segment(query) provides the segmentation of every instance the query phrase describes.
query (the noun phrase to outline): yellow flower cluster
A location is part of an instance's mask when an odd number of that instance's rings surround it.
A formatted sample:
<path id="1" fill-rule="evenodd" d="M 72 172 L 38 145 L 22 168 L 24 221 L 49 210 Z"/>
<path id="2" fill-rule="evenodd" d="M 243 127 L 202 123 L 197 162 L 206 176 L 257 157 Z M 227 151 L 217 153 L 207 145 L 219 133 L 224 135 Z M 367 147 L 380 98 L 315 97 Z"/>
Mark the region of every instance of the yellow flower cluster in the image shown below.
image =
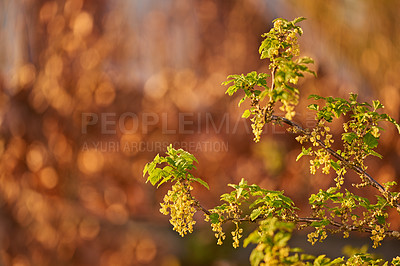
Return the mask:
<path id="1" fill-rule="evenodd" d="M 284 52 L 289 56 L 298 56 L 299 54 L 299 49 L 298 38 L 297 34 L 299 33 L 297 29 L 289 30 L 288 29 L 284 27 L 286 23 L 282 20 L 279 19 L 274 22 L 274 30 L 278 33 L 279 33 L 280 38 L 280 42 L 284 42 L 285 44 L 285 50 Z M 278 49 L 275 53 L 277 56 L 279 53 Z"/>
<path id="2" fill-rule="evenodd" d="M 323 226 L 316 228 L 316 230 L 315 231 L 310 233 L 307 235 L 308 239 L 308 243 L 309 242 L 313 245 L 319 240 L 321 242 L 325 239 L 327 238 L 327 234 L 324 226 Z"/>
<path id="3" fill-rule="evenodd" d="M 319 121 L 319 122 L 316 127 L 315 127 L 311 133 L 310 141 L 313 145 L 314 146 L 319 146 L 319 142 L 324 136 L 324 138 L 323 142 L 326 148 L 329 148 L 334 141 L 332 138 L 332 135 L 328 132 L 330 132 L 330 128 L 327 126 L 321 121 Z"/>
<path id="4" fill-rule="evenodd" d="M 193 219 L 194 213 L 196 212 L 195 207 L 195 201 L 189 192 L 194 188 L 190 184 L 178 181 L 172 186 L 171 190 L 168 191 L 163 200 L 164 202 L 159 205 L 161 205 L 160 212 L 165 215 L 170 214 L 171 218 L 169 221 L 173 226 L 173 230 L 177 231 L 182 237 L 189 233 L 193 233 L 193 225 L 196 223 Z"/>
<path id="5" fill-rule="evenodd" d="M 217 245 L 222 245 L 226 237 L 225 233 L 223 232 L 222 225 L 226 219 L 232 220 L 236 226 L 235 230 L 231 232 L 233 240 L 233 247 L 235 248 L 239 247 L 239 239 L 242 237 L 243 229 L 239 228 L 239 224 L 238 220 L 240 217 L 240 210 L 236 204 L 230 204 L 229 207 L 219 209 L 215 209 L 211 210 L 211 215 L 218 214 L 218 220 L 216 223 L 215 221 L 211 223 L 211 228 L 217 240 Z M 208 222 L 211 220 L 209 215 L 205 213 L 205 221 Z M 225 218 L 224 214 L 225 214 L 229 217 Z"/>
<path id="6" fill-rule="evenodd" d="M 321 148 L 314 153 L 316 157 L 312 160 L 310 160 L 310 172 L 311 174 L 315 174 L 316 173 L 316 169 L 320 168 L 320 166 L 323 166 L 322 171 L 325 174 L 329 174 L 329 171 L 331 167 L 330 160 L 330 155 L 326 150 Z"/>
<path id="7" fill-rule="evenodd" d="M 301 144 L 308 142 L 308 141 L 315 147 L 321 146 L 322 142 L 324 147 L 319 149 L 316 151 L 309 151 L 308 155 L 316 157 L 310 161 L 310 173 L 315 174 L 317 169 L 318 169 L 323 165 L 322 172 L 328 175 L 331 167 L 331 155 L 327 152 L 327 148 L 330 148 L 332 143 L 334 142 L 330 133 L 330 128 L 321 121 L 319 121 L 316 127 L 312 131 L 311 133 L 297 136 L 296 139 Z M 338 177 L 337 182 L 340 186 L 343 182 L 342 178 Z"/>
<path id="8" fill-rule="evenodd" d="M 311 138 L 307 135 L 300 135 L 295 138 L 297 142 L 298 141 L 301 145 L 302 144 L 306 142 L 310 140 L 308 139 Z M 294 133 L 296 133 L 295 130 Z"/>
<path id="9" fill-rule="evenodd" d="M 308 155 L 316 157 L 310 161 L 310 173 L 315 174 L 317 169 L 319 169 L 322 165 L 322 172 L 328 175 L 331 167 L 331 156 L 326 149 L 331 147 L 331 145 L 334 141 L 330 133 L 330 128 L 320 121 L 310 134 L 306 134 L 297 136 L 296 140 L 302 144 L 309 141 L 315 147 L 321 146 L 321 143 L 323 143 L 324 148 L 321 148 L 316 151 L 310 151 Z M 342 183 L 342 180 L 338 179 L 338 183 Z"/>
<path id="10" fill-rule="evenodd" d="M 385 237 L 385 231 L 384 227 L 379 226 L 381 225 L 376 225 L 374 229 L 373 229 L 371 233 L 372 233 L 371 240 L 373 240 L 373 248 L 377 248 L 380 244 L 381 246 L 381 242 Z"/>
<path id="11" fill-rule="evenodd" d="M 344 176 L 347 171 L 345 167 L 341 167 L 340 169 L 336 170 L 336 174 L 337 174 L 336 178 L 333 180 L 336 182 L 336 186 L 339 190 L 341 187 L 344 183 Z"/>
<path id="12" fill-rule="evenodd" d="M 262 134 L 263 128 L 265 124 L 264 110 L 257 110 L 253 117 L 251 119 L 252 122 L 251 127 L 252 127 L 254 136 L 255 136 L 254 139 L 255 142 L 259 142 L 261 134 Z"/>
<path id="13" fill-rule="evenodd" d="M 294 104 L 297 104 L 297 99 L 293 99 L 290 101 L 282 100 L 282 105 L 279 109 L 282 111 L 286 112 L 285 117 L 287 119 L 292 120 L 296 113 L 294 110 L 295 108 Z"/>
<path id="14" fill-rule="evenodd" d="M 400 265 L 400 256 L 396 256 L 398 257 L 393 258 L 392 263 L 391 261 L 392 265 Z"/>
<path id="15" fill-rule="evenodd" d="M 289 44 L 287 49 L 286 50 L 287 53 L 293 56 L 298 56 L 300 53 L 299 45 L 298 43 L 297 30 L 293 30 L 295 31 L 290 31 L 288 35 L 286 37 L 285 41 Z"/>
<path id="16" fill-rule="evenodd" d="M 281 19 L 277 19 L 274 23 L 274 29 L 275 29 L 279 32 L 281 32 L 283 29 L 282 30 L 283 22 Z"/>
<path id="17" fill-rule="evenodd" d="M 231 232 L 233 239 L 233 246 L 234 248 L 238 248 L 239 246 L 239 240 L 242 236 L 243 230 L 242 228 L 239 228 L 238 222 L 234 222 L 236 226 L 236 229 L 235 230 Z"/>
<path id="18" fill-rule="evenodd" d="M 222 224 L 222 220 L 220 217 L 219 220 L 217 223 L 211 223 L 211 227 L 213 232 L 215 232 L 215 236 L 217 239 L 217 245 L 221 245 L 223 244 L 223 240 L 225 240 L 226 236 L 224 232 L 223 233 Z M 210 221 L 210 219 L 209 215 L 205 214 L 205 221 L 208 222 Z"/>

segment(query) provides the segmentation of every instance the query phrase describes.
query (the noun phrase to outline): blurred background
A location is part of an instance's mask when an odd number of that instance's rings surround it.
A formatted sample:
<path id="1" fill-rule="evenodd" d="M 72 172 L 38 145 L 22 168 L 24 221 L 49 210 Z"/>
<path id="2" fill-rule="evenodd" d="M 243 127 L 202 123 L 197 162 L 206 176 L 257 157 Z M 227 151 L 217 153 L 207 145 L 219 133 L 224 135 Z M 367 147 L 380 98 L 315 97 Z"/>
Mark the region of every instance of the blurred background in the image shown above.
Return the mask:
<path id="1" fill-rule="evenodd" d="M 304 108 L 312 102 L 306 97 L 314 92 L 323 96 L 347 97 L 350 92 L 358 93 L 361 101 L 380 99 L 388 113 L 399 122 L 400 100 L 400 2 L 395 0 L 381 1 L 342 0 L 338 1 L 208 0 L 72 0 L 65 1 L 1 0 L 0 8 L 0 265 L 248 265 L 249 249 L 232 250 L 229 238 L 224 246 L 218 246 L 202 215 L 198 214 L 195 233 L 184 238 L 172 231 L 167 218 L 159 213 L 159 204 L 168 185 L 156 190 L 142 178 L 143 166 L 158 153 L 163 153 L 169 143 L 193 153 L 199 160 L 198 170 L 194 174 L 208 182 L 211 190 L 196 186 L 194 194 L 207 209 L 219 204 L 219 195 L 230 191 L 226 184 L 237 182 L 242 178 L 271 190 L 284 190 L 301 209 L 302 216 L 310 213 L 307 204 L 309 195 L 333 184 L 333 178 L 320 174 L 310 176 L 307 158 L 295 163 L 300 146 L 284 128 L 267 126 L 260 143 L 254 144 L 250 124 L 240 116 L 246 106 L 236 107 L 241 94 L 230 98 L 224 94 L 226 88 L 220 85 L 227 75 L 268 70 L 268 62 L 259 60 L 258 47 L 262 39 L 260 35 L 270 29 L 273 19 L 280 17 L 291 19 L 301 16 L 308 17 L 301 25 L 305 33 L 300 39 L 302 55 L 313 57 L 318 78 L 307 75 L 298 86 L 302 95 L 295 120 L 306 127 L 314 126 L 313 114 Z M 381 138 L 378 150 L 385 158 L 368 160 L 368 172 L 380 182 L 400 181 L 400 137 L 393 127 L 383 126 L 386 130 Z M 331 256 L 339 256 L 343 247 L 348 243 L 359 246 L 372 243 L 366 236 L 352 234 L 350 239 L 329 236 L 326 243 L 309 245 L 304 232 L 294 236 L 293 244 L 313 253 L 323 252 Z M 377 252 L 387 259 L 398 256 L 399 241 L 385 241 Z M 400 227 L 400 218 L 391 211 L 391 227 L 397 231 Z M 345 187 L 356 192 L 350 183 L 358 178 L 350 173 Z M 373 188 L 357 192 L 373 200 Z M 332 125 L 333 131 L 340 135 L 341 127 L 339 123 Z"/>

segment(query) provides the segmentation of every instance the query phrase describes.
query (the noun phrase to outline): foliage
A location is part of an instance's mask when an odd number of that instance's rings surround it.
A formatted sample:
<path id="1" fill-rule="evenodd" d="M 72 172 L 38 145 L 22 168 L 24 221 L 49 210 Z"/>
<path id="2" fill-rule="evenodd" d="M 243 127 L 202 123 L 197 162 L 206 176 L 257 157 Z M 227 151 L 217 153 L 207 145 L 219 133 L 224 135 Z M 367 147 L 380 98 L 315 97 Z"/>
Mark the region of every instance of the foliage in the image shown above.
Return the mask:
<path id="1" fill-rule="evenodd" d="M 298 18 L 293 21 L 288 21 L 284 19 L 278 19 L 274 20 L 274 28 L 261 36 L 265 38 L 259 49 L 261 59 L 269 59 L 270 62 L 269 67 L 273 81 L 269 88 L 267 84 L 267 79 L 270 75 L 263 73 L 258 73 L 254 71 L 245 75 L 232 75 L 228 76 L 228 81 L 222 83 L 226 85 L 233 83 L 225 92 L 231 96 L 239 90 L 243 90 L 246 95 L 240 100 L 239 105 L 247 99 L 251 100 L 251 108 L 244 111 L 243 117 L 247 118 L 251 115 L 252 126 L 255 137 L 254 140 L 258 143 L 264 124 L 269 122 L 269 118 L 276 103 L 281 103 L 280 109 L 286 112 L 285 118 L 292 119 L 295 114 L 294 107 L 298 104 L 299 92 L 294 86 L 298 81 L 299 77 L 303 77 L 304 72 L 314 73 L 306 65 L 313 62 L 312 58 L 304 57 L 293 60 L 293 58 L 299 55 L 298 35 L 303 33 L 302 29 L 295 25 L 305 18 Z M 263 106 L 259 104 L 267 98 L 268 104 Z"/>
<path id="2" fill-rule="evenodd" d="M 193 230 L 193 216 L 197 209 L 205 213 L 205 221 L 209 222 L 219 245 L 227 238 L 222 226 L 229 221 L 236 225 L 231 233 L 234 248 L 239 247 L 244 231 L 240 224 L 247 222 L 258 223 L 258 228 L 247 236 L 243 242 L 243 246 L 256 245 L 250 256 L 251 265 L 389 265 L 389 263 L 374 257 L 364 250 L 331 260 L 323 254 L 317 257 L 305 254 L 299 248 L 289 248 L 288 242 L 294 229 L 303 229 L 309 226 L 315 230 L 308 234 L 308 241 L 313 244 L 317 241 L 322 241 L 331 233 L 342 233 L 346 239 L 352 230 L 369 234 L 375 249 L 385 237 L 394 237 L 400 240 L 400 233 L 389 229 L 390 225 L 387 221 L 389 209 L 394 208 L 400 213 L 399 192 L 390 191 L 391 187 L 397 184 L 393 181 L 381 185 L 366 172 L 365 159 L 370 155 L 383 158 L 376 150 L 382 129 L 380 122 L 390 122 L 400 131 L 400 125 L 387 114 L 380 113 L 383 106 L 378 100 L 371 103 L 358 103 L 356 94 L 350 94 L 349 99 L 326 97 L 311 94 L 310 98 L 324 103 L 308 105 L 309 109 L 315 111 L 316 126 L 306 130 L 292 120 L 295 114 L 294 109 L 298 102 L 299 90 L 294 87 L 305 72 L 313 73 L 306 65 L 314 61 L 308 57 L 296 58 L 299 54 L 298 35 L 302 35 L 302 30 L 297 24 L 305 18 L 298 18 L 292 21 L 277 18 L 274 22 L 274 28 L 265 34 L 259 50 L 262 59 L 269 59 L 270 74 L 253 72 L 247 74 L 230 75 L 224 85 L 231 84 L 226 93 L 232 95 L 243 89 L 244 95 L 238 105 L 249 99 L 251 108 L 243 112 L 243 117 L 250 118 L 256 143 L 260 140 L 264 124 L 271 123 L 288 126 L 288 131 L 297 134 L 296 140 L 303 146 L 297 160 L 310 155 L 310 172 L 314 175 L 319 168 L 325 174 L 329 174 L 332 168 L 336 174 L 335 186 L 311 195 L 309 201 L 311 212 L 309 217 L 299 217 L 294 202 L 281 191 L 272 191 L 264 189 L 254 184 L 250 185 L 243 179 L 237 184 L 228 184 L 232 191 L 221 196 L 222 204 L 207 211 L 191 194 L 191 182 L 198 182 L 208 188 L 204 181 L 190 173 L 197 161 L 195 157 L 182 149 L 176 150 L 170 145 L 166 157 L 156 156 L 152 162 L 146 164 L 143 174 L 148 174 L 148 180 L 153 185 L 171 182 L 172 186 L 161 204 L 161 213 L 171 216 L 170 222 L 182 237 Z M 377 189 L 376 202 L 372 202 L 343 188 L 345 175 L 350 169 L 359 175 L 361 182 L 353 185 L 359 188 L 371 186 Z M 344 118 L 341 149 L 333 149 L 334 138 L 329 125 L 335 119 Z M 274 115 L 276 105 L 285 113 L 285 117 Z M 391 265 L 400 265 L 400 256 L 391 261 Z M 270 76 L 272 85 L 267 85 Z"/>

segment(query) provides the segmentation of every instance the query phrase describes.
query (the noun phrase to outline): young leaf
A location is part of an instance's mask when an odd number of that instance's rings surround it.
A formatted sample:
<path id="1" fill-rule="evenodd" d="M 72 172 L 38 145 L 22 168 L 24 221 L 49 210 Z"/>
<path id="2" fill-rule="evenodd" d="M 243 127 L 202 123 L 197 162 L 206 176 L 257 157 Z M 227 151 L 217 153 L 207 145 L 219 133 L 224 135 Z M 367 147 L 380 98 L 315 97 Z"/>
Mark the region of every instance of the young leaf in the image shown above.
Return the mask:
<path id="1" fill-rule="evenodd" d="M 312 94 L 313 95 L 309 95 L 308 98 L 309 99 L 313 99 L 317 100 L 321 99 L 325 99 L 326 98 L 318 95 Z"/>
<path id="2" fill-rule="evenodd" d="M 172 176 L 166 176 L 168 177 L 164 177 L 161 181 L 161 182 L 158 183 L 157 188 L 158 188 L 164 183 L 169 182 L 167 181 L 171 180 Z"/>
<path id="3" fill-rule="evenodd" d="M 146 163 L 146 164 L 143 171 L 143 177 L 144 177 L 148 169 L 149 163 Z"/>
<path id="4" fill-rule="evenodd" d="M 250 215 L 250 219 L 253 221 L 258 218 L 261 213 L 261 210 L 257 208 L 258 209 L 254 209 Z"/>
<path id="5" fill-rule="evenodd" d="M 350 95 L 349 100 L 351 104 L 357 104 L 357 100 L 358 94 L 350 93 Z"/>
<path id="6" fill-rule="evenodd" d="M 318 266 L 327 265 L 323 262 L 325 262 L 326 258 L 325 259 L 326 255 L 325 256 L 324 254 L 319 256 L 315 259 L 314 264 L 316 266 Z"/>
<path id="7" fill-rule="evenodd" d="M 209 190 L 209 185 L 203 180 L 199 178 L 195 177 L 194 177 L 191 179 L 199 183 L 205 187 Z"/>
<path id="8" fill-rule="evenodd" d="M 245 110 L 242 116 L 242 118 L 248 118 L 250 116 L 251 112 L 247 109 L 248 110 Z"/>
<path id="9" fill-rule="evenodd" d="M 307 108 L 310 110 L 319 111 L 319 106 L 316 104 L 310 104 Z"/>
<path id="10" fill-rule="evenodd" d="M 377 138 L 374 137 L 371 133 L 367 133 L 363 138 L 363 142 L 371 149 L 372 149 L 378 146 L 378 142 Z"/>
<path id="11" fill-rule="evenodd" d="M 296 161 L 298 161 L 301 157 L 305 155 L 309 155 L 309 152 L 310 154 L 312 148 L 311 147 L 307 149 L 306 150 L 303 146 L 302 148 L 302 152 L 297 156 Z"/>
<path id="12" fill-rule="evenodd" d="M 237 194 L 236 198 L 239 199 L 243 191 L 243 187 L 241 187 L 237 190 Z"/>
<path id="13" fill-rule="evenodd" d="M 351 133 L 343 133 L 342 135 L 342 139 L 349 143 L 352 143 L 353 140 L 357 138 L 357 135 L 353 132 L 349 132 Z"/>
<path id="14" fill-rule="evenodd" d="M 161 172 L 162 174 L 162 169 L 158 168 L 155 168 L 149 176 L 146 182 L 150 181 L 150 182 L 153 186 L 158 182 L 159 182 L 162 177 Z"/>
<path id="15" fill-rule="evenodd" d="M 295 19 L 294 18 L 293 23 L 296 24 L 302 21 L 306 20 L 306 18 L 304 17 L 299 17 Z"/>
<path id="16" fill-rule="evenodd" d="M 379 100 L 375 100 L 377 101 L 373 101 L 373 105 L 374 111 L 381 108 L 385 108 L 384 107 L 380 102 Z"/>
<path id="17" fill-rule="evenodd" d="M 246 95 L 239 101 L 238 106 L 239 108 L 240 106 L 243 102 L 244 102 L 247 97 Z"/>
<path id="18" fill-rule="evenodd" d="M 382 114 L 381 117 L 383 119 L 388 121 L 389 122 L 390 122 L 395 125 L 400 135 L 400 126 L 394 118 L 393 120 L 393 118 L 386 114 Z"/>
<path id="19" fill-rule="evenodd" d="M 340 168 L 340 166 L 338 162 L 335 162 L 335 161 L 331 159 L 330 163 L 332 167 L 335 171 L 338 171 Z"/>
<path id="20" fill-rule="evenodd" d="M 369 153 L 374 156 L 378 157 L 378 158 L 382 159 L 384 157 L 382 155 L 378 153 L 373 150 L 372 149 Z"/>
<path id="21" fill-rule="evenodd" d="M 314 62 L 315 61 L 311 58 L 307 57 L 303 57 L 299 59 L 298 58 L 298 63 L 301 64 L 311 64 L 309 63 L 313 64 Z"/>

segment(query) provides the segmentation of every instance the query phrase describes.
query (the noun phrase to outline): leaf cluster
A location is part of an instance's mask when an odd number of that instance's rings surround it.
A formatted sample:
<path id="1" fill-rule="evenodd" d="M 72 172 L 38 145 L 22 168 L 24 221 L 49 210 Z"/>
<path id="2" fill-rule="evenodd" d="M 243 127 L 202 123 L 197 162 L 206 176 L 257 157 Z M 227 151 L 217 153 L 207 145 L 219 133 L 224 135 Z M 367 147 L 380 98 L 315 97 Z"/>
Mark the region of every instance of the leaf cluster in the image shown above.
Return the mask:
<path id="1" fill-rule="evenodd" d="M 246 99 L 250 100 L 250 109 L 245 110 L 242 117 L 246 118 L 251 117 L 253 132 L 255 136 L 254 140 L 258 142 L 264 126 L 270 119 L 274 112 L 274 108 L 277 103 L 280 105 L 279 109 L 285 112 L 286 118 L 291 119 L 295 114 L 294 109 L 298 102 L 299 90 L 295 87 L 300 77 L 303 77 L 305 72 L 316 74 L 308 68 L 307 64 L 313 63 L 312 59 L 307 57 L 299 58 L 293 61 L 293 57 L 298 56 L 299 50 L 297 36 L 302 34 L 302 29 L 296 24 L 305 18 L 298 18 L 292 21 L 288 21 L 284 19 L 278 19 L 274 20 L 274 28 L 261 36 L 265 38 L 260 45 L 259 51 L 261 59 L 269 59 L 269 64 L 270 74 L 264 73 L 258 73 L 254 71 L 247 74 L 233 75 L 228 76 L 228 80 L 222 83 L 224 85 L 230 85 L 226 91 L 227 94 L 231 96 L 239 90 L 244 90 L 244 96 L 239 102 L 239 107 Z M 272 77 L 272 84 L 268 87 L 267 82 L 267 77 Z M 265 104 L 260 103 L 265 102 Z"/>
<path id="2" fill-rule="evenodd" d="M 263 189 L 256 184 L 248 185 L 246 180 L 242 179 L 238 184 L 228 184 L 233 190 L 232 192 L 221 195 L 221 201 L 225 202 L 225 203 L 210 210 L 211 213 L 217 213 L 221 210 L 228 210 L 232 205 L 240 206 L 244 203 L 247 203 L 250 214 L 240 218 L 229 212 L 226 216 L 218 216 L 214 215 L 211 220 L 213 223 L 217 222 L 237 219 L 255 221 L 256 219 L 268 217 L 272 215 L 277 216 L 285 217 L 293 219 L 293 215 L 296 208 L 292 200 L 283 194 L 283 191 L 274 191 Z"/>
<path id="3" fill-rule="evenodd" d="M 356 195 L 346 189 L 343 194 L 337 187 L 332 187 L 326 190 L 320 189 L 317 194 L 312 194 L 309 199 L 309 203 L 313 211 L 313 216 L 319 219 L 309 225 L 318 229 L 318 234 L 313 233 L 309 234 L 310 242 L 315 243 L 321 235 L 322 232 L 326 232 L 326 226 L 331 225 L 336 227 L 336 229 L 329 229 L 330 232 L 335 233 L 342 232 L 344 237 L 348 237 L 350 231 L 369 232 L 372 238 L 374 247 L 379 246 L 381 241 L 389 234 L 389 224 L 385 221 L 388 217 L 387 208 L 390 207 L 385 198 L 377 195 L 377 200 L 375 204 L 371 203 L 367 198 Z"/>
<path id="4" fill-rule="evenodd" d="M 185 180 L 191 182 L 195 181 L 199 183 L 208 189 L 210 188 L 207 183 L 203 180 L 201 178 L 195 177 L 189 171 L 197 168 L 194 166 L 194 162 L 199 163 L 195 156 L 188 152 L 181 149 L 176 150 L 171 144 L 167 148 L 166 156 L 164 157 L 157 154 L 152 162 L 146 164 L 143 171 L 143 176 L 149 174 L 146 182 L 150 182 L 154 187 L 158 182 L 157 188 L 164 183 L 168 182 L 168 181 L 172 182 L 181 180 Z M 165 167 L 156 167 L 160 164 L 165 164 Z"/>
<path id="5" fill-rule="evenodd" d="M 333 118 L 338 118 L 348 114 L 349 118 L 348 121 L 343 124 L 344 131 L 342 135 L 343 144 L 345 153 L 340 154 L 347 159 L 354 158 L 356 164 L 362 165 L 362 162 L 367 156 L 372 155 L 381 158 L 383 157 L 374 150 L 378 146 L 378 142 L 382 129 L 378 124 L 379 122 L 386 121 L 395 125 L 400 134 L 400 125 L 392 118 L 386 114 L 379 113 L 378 110 L 385 108 L 378 100 L 374 101 L 370 104 L 366 102 L 360 103 L 357 100 L 358 95 L 351 93 L 348 100 L 341 98 L 325 97 L 314 95 L 308 97 L 317 100 L 322 100 L 326 103 L 323 107 L 317 104 L 312 104 L 308 106 L 309 109 L 316 111 L 316 120 L 321 121 L 332 122 Z"/>

